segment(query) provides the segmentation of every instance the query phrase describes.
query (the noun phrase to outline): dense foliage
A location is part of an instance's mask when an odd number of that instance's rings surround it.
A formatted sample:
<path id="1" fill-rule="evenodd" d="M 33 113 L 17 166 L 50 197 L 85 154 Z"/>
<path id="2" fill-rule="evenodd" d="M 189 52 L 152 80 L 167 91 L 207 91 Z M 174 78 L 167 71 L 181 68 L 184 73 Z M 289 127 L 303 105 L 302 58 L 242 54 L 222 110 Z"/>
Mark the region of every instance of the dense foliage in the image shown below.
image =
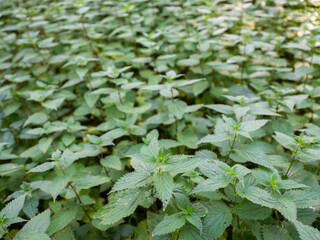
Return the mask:
<path id="1" fill-rule="evenodd" d="M 320 158 L 320 11 L 315 2 L 298 0 L 109 0 L 0 0 L 0 200 L 0 238 L 20 240 L 124 239 L 147 240 L 207 240 L 211 239 L 260 240 L 320 240 L 319 226 L 320 190 L 319 184 Z"/>

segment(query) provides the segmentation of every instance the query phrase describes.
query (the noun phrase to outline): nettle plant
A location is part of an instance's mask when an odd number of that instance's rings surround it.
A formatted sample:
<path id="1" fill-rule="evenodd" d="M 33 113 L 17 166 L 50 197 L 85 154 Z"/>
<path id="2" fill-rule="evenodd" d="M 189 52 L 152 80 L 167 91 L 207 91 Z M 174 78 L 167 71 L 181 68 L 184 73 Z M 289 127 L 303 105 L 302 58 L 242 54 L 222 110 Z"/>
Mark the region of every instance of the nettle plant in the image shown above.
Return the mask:
<path id="1" fill-rule="evenodd" d="M 320 240 L 320 189 L 319 185 L 320 163 L 320 52 L 319 9 L 316 1 L 286 0 L 281 1 L 241 0 L 228 1 L 164 0 L 57 0 L 53 1 L 23 0 L 0 1 L 0 238 L 7 240 L 101 240 L 105 239 L 164 240 L 272 240 L 276 239 L 297 240 Z"/>

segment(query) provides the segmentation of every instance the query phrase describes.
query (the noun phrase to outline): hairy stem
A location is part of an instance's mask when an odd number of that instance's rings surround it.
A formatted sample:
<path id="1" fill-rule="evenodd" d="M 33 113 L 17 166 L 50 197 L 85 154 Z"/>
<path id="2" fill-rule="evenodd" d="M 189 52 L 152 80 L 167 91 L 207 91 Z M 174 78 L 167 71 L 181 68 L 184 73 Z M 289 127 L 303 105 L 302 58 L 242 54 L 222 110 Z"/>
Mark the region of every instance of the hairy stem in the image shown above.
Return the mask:
<path id="1" fill-rule="evenodd" d="M 8 235 L 10 239 L 14 239 L 13 238 L 10 234 L 7 228 L 6 228 L 2 226 L 1 226 L 3 230 L 5 233 L 6 234 Z"/>
<path id="2" fill-rule="evenodd" d="M 284 178 L 287 178 L 289 172 L 292 166 L 296 156 L 296 154 L 294 154 L 294 155 L 287 170 L 284 176 Z"/>
<path id="3" fill-rule="evenodd" d="M 303 89 L 305 90 L 308 79 L 308 74 L 307 74 L 303 84 Z M 314 55 L 312 50 L 311 57 L 310 65 L 312 66 L 313 62 Z"/>
<path id="4" fill-rule="evenodd" d="M 233 150 L 235 142 L 237 138 L 237 134 L 235 134 L 233 140 L 232 144 L 228 153 L 226 157 L 225 163 L 226 162 L 229 160 L 230 155 Z"/>
<path id="5" fill-rule="evenodd" d="M 279 225 L 281 224 L 278 212 L 275 208 L 275 214 L 278 221 Z"/>
<path id="6" fill-rule="evenodd" d="M 236 206 L 238 202 L 237 201 L 237 193 L 235 185 L 235 182 L 233 185 L 233 192 L 235 199 L 235 206 Z M 237 225 L 237 226 L 240 231 L 240 222 L 239 217 L 240 216 L 236 215 Z"/>
<path id="7" fill-rule="evenodd" d="M 177 138 L 178 131 L 177 120 L 178 120 L 176 116 L 174 116 L 175 122 L 175 130 L 176 136 Z M 171 87 L 171 97 L 172 103 L 174 103 L 173 90 Z"/>
<path id="8" fill-rule="evenodd" d="M 241 72 L 241 76 L 240 83 L 243 84 L 243 78 L 245 66 L 245 60 L 242 64 Z M 245 43 L 244 47 L 244 51 L 243 56 L 246 57 L 246 50 L 247 44 Z"/>
<path id="9" fill-rule="evenodd" d="M 98 57 L 98 55 L 96 51 L 95 51 L 93 47 L 92 40 L 89 36 L 86 28 L 84 22 L 83 14 L 80 14 L 79 12 L 79 8 L 80 7 L 76 6 L 76 10 L 77 12 L 80 16 L 81 29 L 85 38 L 86 38 L 89 43 L 89 45 L 91 52 L 95 55 L 93 56 Z M 78 5 L 78 0 L 77 3 Z"/>
<path id="10" fill-rule="evenodd" d="M 70 182 L 70 186 L 71 188 L 75 194 L 79 202 L 81 207 L 83 210 L 85 214 L 88 218 L 90 221 L 91 223 L 92 219 L 84 207 L 83 204 L 82 200 L 81 200 L 79 195 L 76 190 Z M 64 176 L 65 174 L 66 176 L 65 172 L 60 164 L 59 165 L 59 166 Z"/>

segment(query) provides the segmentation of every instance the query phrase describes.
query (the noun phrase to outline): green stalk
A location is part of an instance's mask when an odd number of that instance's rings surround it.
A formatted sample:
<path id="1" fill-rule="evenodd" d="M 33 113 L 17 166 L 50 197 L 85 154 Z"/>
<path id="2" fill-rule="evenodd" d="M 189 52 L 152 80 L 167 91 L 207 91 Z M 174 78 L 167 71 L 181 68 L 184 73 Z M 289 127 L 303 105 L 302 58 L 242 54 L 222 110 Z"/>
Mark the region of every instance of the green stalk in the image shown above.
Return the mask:
<path id="1" fill-rule="evenodd" d="M 177 120 L 178 120 L 176 116 L 174 116 L 175 121 L 175 125 L 176 139 L 177 137 L 178 131 Z M 173 104 L 174 102 L 173 91 L 171 87 L 171 98 Z"/>
<path id="2" fill-rule="evenodd" d="M 245 66 L 245 60 L 242 64 L 241 73 L 241 78 L 240 82 L 242 85 L 243 81 L 243 78 Z M 245 41 L 244 50 L 243 56 L 246 57 L 246 49 L 247 45 Z"/>
<path id="3" fill-rule="evenodd" d="M 1 225 L 2 228 L 6 235 L 7 234 L 8 235 L 10 239 L 14 239 L 13 238 L 10 234 L 7 228 L 6 228 Z"/>
<path id="4" fill-rule="evenodd" d="M 202 73 L 202 77 L 204 77 L 204 72 L 203 67 L 201 61 L 201 56 L 200 45 L 200 41 L 198 41 L 198 45 L 197 43 L 199 52 L 200 60 L 200 64 L 199 62 L 200 66 L 201 72 Z"/>
<path id="5" fill-rule="evenodd" d="M 303 84 L 303 89 L 305 90 L 306 85 L 308 80 L 308 74 L 307 74 Z M 311 54 L 311 59 L 310 64 L 312 67 L 314 55 L 313 52 L 313 48 L 311 51 L 312 56 Z"/>
<path id="6" fill-rule="evenodd" d="M 92 40 L 89 36 L 84 24 L 84 21 L 83 14 L 79 14 L 78 10 L 79 10 L 78 6 L 76 6 L 76 10 L 77 12 L 80 16 L 80 20 L 82 31 L 84 36 L 87 40 L 89 42 L 89 46 L 91 50 L 94 55 L 94 56 L 98 58 L 98 55 L 96 51 L 95 52 L 92 44 Z M 78 1 L 75 2 L 78 4 Z"/>
<path id="7" fill-rule="evenodd" d="M 233 185 L 233 192 L 235 199 L 235 206 L 238 204 L 237 199 L 237 193 L 235 185 L 235 182 Z M 237 226 L 240 231 L 240 222 L 239 217 L 240 216 L 236 215 L 237 225 Z"/>
<path id="8" fill-rule="evenodd" d="M 88 218 L 90 221 L 91 223 L 92 219 L 88 213 L 85 209 L 83 205 L 83 204 L 82 200 L 81 200 L 79 195 L 71 183 L 70 182 L 70 186 L 73 191 L 75 194 L 77 198 L 80 203 L 80 205 L 85 214 Z M 66 176 L 65 172 L 59 162 L 59 166 L 64 176 L 65 174 Z"/>
<path id="9" fill-rule="evenodd" d="M 295 152 L 294 155 L 287 170 L 284 176 L 284 178 L 287 178 L 289 172 L 292 166 L 294 161 L 297 154 Z"/>
<path id="10" fill-rule="evenodd" d="M 228 153 L 226 157 L 225 163 L 226 162 L 230 159 L 229 158 L 232 151 L 233 151 L 235 142 L 237 138 L 237 134 L 235 134 L 233 140 L 232 144 Z"/>

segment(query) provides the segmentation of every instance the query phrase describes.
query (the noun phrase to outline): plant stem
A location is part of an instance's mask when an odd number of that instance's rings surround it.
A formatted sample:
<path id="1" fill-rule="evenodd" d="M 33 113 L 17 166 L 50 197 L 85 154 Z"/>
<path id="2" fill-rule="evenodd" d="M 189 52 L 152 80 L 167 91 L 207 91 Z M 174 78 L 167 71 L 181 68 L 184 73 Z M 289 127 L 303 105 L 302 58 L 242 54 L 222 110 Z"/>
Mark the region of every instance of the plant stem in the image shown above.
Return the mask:
<path id="1" fill-rule="evenodd" d="M 178 120 L 176 116 L 174 116 L 175 121 L 175 125 L 176 139 L 177 137 L 178 131 L 177 120 Z M 170 91 L 171 89 L 171 97 L 172 103 L 174 103 L 173 90 L 171 87 Z"/>
<path id="2" fill-rule="evenodd" d="M 237 204 L 237 193 L 235 185 L 235 182 L 233 185 L 233 192 L 235 199 L 235 207 Z M 237 222 L 237 226 L 240 231 L 240 224 L 239 217 L 240 216 L 236 215 Z"/>
<path id="3" fill-rule="evenodd" d="M 80 203 L 80 205 L 83 210 L 85 214 L 88 218 L 90 221 L 91 223 L 92 219 L 84 207 L 83 204 L 82 200 L 81 200 L 79 195 L 71 183 L 70 182 L 70 186 L 73 191 L 75 194 L 77 198 Z M 65 172 L 60 164 L 59 165 L 59 166 L 64 176 L 65 174 L 66 176 Z"/>
<path id="4" fill-rule="evenodd" d="M 243 78 L 245 66 L 245 60 L 242 64 L 241 73 L 241 78 L 240 82 L 242 85 L 243 82 Z M 245 43 L 244 47 L 244 51 L 243 56 L 246 57 L 246 50 L 247 44 Z"/>
<path id="5" fill-rule="evenodd" d="M 307 74 L 303 84 L 303 89 L 305 90 L 306 85 L 308 80 L 308 74 Z M 313 52 L 313 51 L 312 49 L 311 54 L 312 54 L 310 64 L 312 67 L 314 55 Z"/>
<path id="6" fill-rule="evenodd" d="M 233 140 L 232 144 L 228 153 L 226 157 L 225 163 L 226 162 L 229 160 L 230 155 L 233 150 L 235 142 L 237 138 L 237 134 L 235 134 Z"/>
<path id="7" fill-rule="evenodd" d="M 296 156 L 296 155 L 295 153 L 288 168 L 284 176 L 284 178 L 287 178 L 289 172 L 292 166 Z"/>
<path id="8" fill-rule="evenodd" d="M 79 8 L 80 7 L 76 6 L 76 10 L 77 12 L 80 16 L 80 20 L 82 31 L 84 36 L 87 40 L 89 43 L 90 50 L 91 50 L 94 55 L 94 56 L 98 58 L 98 55 L 96 51 L 95 52 L 92 44 L 92 40 L 89 36 L 84 24 L 84 21 L 83 14 L 80 14 L 79 12 Z M 78 1 L 75 2 L 78 4 Z"/>
<path id="9" fill-rule="evenodd" d="M 202 75 L 203 78 L 204 76 L 204 72 L 203 67 L 201 61 L 201 54 L 200 45 L 200 41 L 198 41 L 197 45 L 199 52 L 200 59 L 199 62 L 200 67 Z"/>
<path id="10" fill-rule="evenodd" d="M 275 214 L 277 219 L 279 223 L 279 226 L 281 224 L 278 212 L 275 208 Z"/>
<path id="11" fill-rule="evenodd" d="M 120 91 L 118 86 L 117 85 L 117 90 L 120 103 L 123 104 L 123 102 Z M 123 112 L 125 120 L 126 118 L 127 120 L 127 116 L 125 112 Z"/>
<path id="12" fill-rule="evenodd" d="M 8 235 L 10 239 L 14 239 L 13 238 L 10 234 L 7 228 L 6 228 L 2 226 L 1 226 L 3 230 L 5 233 L 6 234 Z"/>

